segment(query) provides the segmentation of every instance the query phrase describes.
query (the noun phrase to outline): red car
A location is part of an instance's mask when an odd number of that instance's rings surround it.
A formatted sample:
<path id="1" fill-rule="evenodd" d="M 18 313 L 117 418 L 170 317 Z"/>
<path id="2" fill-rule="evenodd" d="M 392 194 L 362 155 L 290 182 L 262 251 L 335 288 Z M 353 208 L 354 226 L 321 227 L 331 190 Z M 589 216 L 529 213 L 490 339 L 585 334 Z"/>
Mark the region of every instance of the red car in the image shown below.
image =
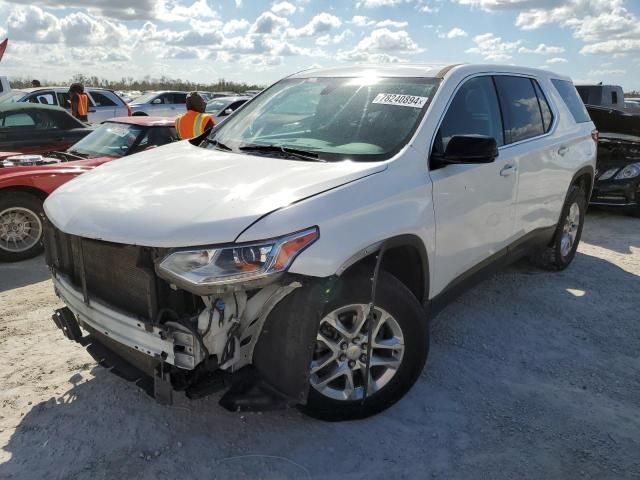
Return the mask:
<path id="1" fill-rule="evenodd" d="M 30 258 L 40 253 L 42 249 L 43 214 L 43 203 L 47 196 L 61 185 L 79 175 L 104 163 L 121 157 L 166 144 L 177 140 L 173 119 L 154 117 L 124 117 L 109 120 L 105 122 L 88 135 L 64 152 L 52 152 L 43 157 L 38 157 L 7 153 L 0 153 L 0 261 L 15 261 Z"/>

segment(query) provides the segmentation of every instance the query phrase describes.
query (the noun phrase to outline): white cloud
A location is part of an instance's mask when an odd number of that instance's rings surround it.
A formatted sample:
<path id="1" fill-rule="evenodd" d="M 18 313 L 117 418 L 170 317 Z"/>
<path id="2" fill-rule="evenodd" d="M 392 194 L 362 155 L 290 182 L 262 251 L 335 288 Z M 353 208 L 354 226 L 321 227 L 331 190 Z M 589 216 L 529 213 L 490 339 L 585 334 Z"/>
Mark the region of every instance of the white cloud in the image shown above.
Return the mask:
<path id="1" fill-rule="evenodd" d="M 386 28 L 381 28 L 373 31 L 367 36 L 360 40 L 358 44 L 351 50 L 340 50 L 337 56 L 340 60 L 361 62 L 380 63 L 393 63 L 401 61 L 397 54 L 414 54 L 422 51 L 406 31 L 402 30 L 396 31 L 392 31 Z"/>
<path id="2" fill-rule="evenodd" d="M 445 37 L 449 39 L 457 38 L 466 37 L 468 36 L 467 32 L 460 28 L 456 27 L 455 27 L 445 34 L 442 34 L 441 38 L 445 38 Z"/>
<path id="3" fill-rule="evenodd" d="M 512 58 L 512 54 L 517 50 L 522 41 L 508 42 L 503 41 L 501 37 L 497 37 L 492 33 L 485 33 L 487 34 L 478 35 L 472 38 L 476 46 L 465 51 L 468 53 L 480 54 L 484 59 L 492 61 L 504 61 Z"/>
<path id="4" fill-rule="evenodd" d="M 250 30 L 252 33 L 263 34 L 273 34 L 278 33 L 282 29 L 288 26 L 289 22 L 286 18 L 280 17 L 271 12 L 263 12 L 255 21 Z"/>
<path id="5" fill-rule="evenodd" d="M 376 27 L 382 28 L 386 27 L 397 28 L 404 28 L 408 26 L 408 22 L 404 21 L 398 21 L 387 19 L 388 20 L 379 21 L 376 25 Z"/>
<path id="6" fill-rule="evenodd" d="M 601 69 L 597 70 L 592 70 L 588 73 L 590 77 L 603 76 L 617 76 L 622 75 L 626 73 L 626 70 L 622 69 Z"/>
<path id="7" fill-rule="evenodd" d="M 640 53 L 640 39 L 618 39 L 616 40 L 611 40 L 592 44 L 584 46 L 579 53 L 586 54 L 610 54 L 633 53 Z"/>
<path id="8" fill-rule="evenodd" d="M 234 0 L 234 1 L 236 8 L 240 8 L 242 7 L 243 1 L 241 0 Z"/>
<path id="9" fill-rule="evenodd" d="M 321 36 L 317 38 L 315 43 L 320 46 L 335 45 L 341 44 L 346 41 L 349 37 L 353 36 L 353 32 L 348 29 L 342 32 L 341 34 L 337 35 L 332 35 L 328 34 Z"/>
<path id="10" fill-rule="evenodd" d="M 547 64 L 564 64 L 568 63 L 568 60 L 566 58 L 558 57 L 554 57 L 547 60 L 546 61 Z"/>
<path id="11" fill-rule="evenodd" d="M 356 3 L 356 7 L 359 8 L 361 7 L 368 8 L 386 7 L 399 5 L 405 2 L 405 0 L 361 0 Z"/>
<path id="12" fill-rule="evenodd" d="M 534 49 L 530 49 L 526 47 L 520 47 L 518 50 L 519 53 L 528 53 L 545 55 L 556 54 L 565 52 L 565 48 L 557 46 L 551 46 L 541 43 Z"/>
<path id="13" fill-rule="evenodd" d="M 278 3 L 274 3 L 271 9 L 274 13 L 282 15 L 291 15 L 297 11 L 297 7 L 291 3 L 286 1 L 283 1 Z"/>
<path id="14" fill-rule="evenodd" d="M 361 27 L 364 27 L 372 25 L 376 23 L 375 21 L 371 20 L 366 16 L 357 15 L 352 17 L 351 21 L 349 22 Z"/>
<path id="15" fill-rule="evenodd" d="M 247 29 L 251 24 L 245 19 L 232 19 L 224 24 L 222 31 L 225 35 L 229 35 L 234 33 L 238 31 Z"/>
<path id="16" fill-rule="evenodd" d="M 287 31 L 287 35 L 291 37 L 307 37 L 314 36 L 328 32 L 334 28 L 339 28 L 342 24 L 341 20 L 336 16 L 325 12 L 321 12 L 313 17 L 306 25 L 298 29 L 292 28 Z"/>

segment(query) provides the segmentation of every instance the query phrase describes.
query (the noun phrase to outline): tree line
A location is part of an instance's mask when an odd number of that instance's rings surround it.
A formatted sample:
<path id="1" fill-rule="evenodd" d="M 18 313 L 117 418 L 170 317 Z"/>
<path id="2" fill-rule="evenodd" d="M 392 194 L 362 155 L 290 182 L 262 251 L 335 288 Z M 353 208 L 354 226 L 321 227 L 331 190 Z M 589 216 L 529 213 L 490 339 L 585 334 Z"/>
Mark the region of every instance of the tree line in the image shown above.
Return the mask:
<path id="1" fill-rule="evenodd" d="M 75 74 L 68 82 L 52 81 L 38 78 L 42 86 L 52 86 L 69 85 L 73 83 L 81 83 L 86 86 L 99 87 L 114 90 L 131 90 L 144 91 L 167 90 L 193 91 L 197 90 L 204 91 L 226 91 L 239 93 L 248 90 L 258 90 L 265 87 L 262 85 L 243 83 L 220 79 L 216 82 L 208 83 L 198 83 L 180 79 L 175 79 L 164 76 L 157 78 L 153 78 L 148 75 L 139 80 L 132 77 L 124 77 L 119 80 L 110 80 L 94 76 L 87 76 L 80 74 Z M 10 81 L 13 88 L 26 88 L 31 87 L 31 83 L 34 78 L 20 77 L 12 77 Z"/>

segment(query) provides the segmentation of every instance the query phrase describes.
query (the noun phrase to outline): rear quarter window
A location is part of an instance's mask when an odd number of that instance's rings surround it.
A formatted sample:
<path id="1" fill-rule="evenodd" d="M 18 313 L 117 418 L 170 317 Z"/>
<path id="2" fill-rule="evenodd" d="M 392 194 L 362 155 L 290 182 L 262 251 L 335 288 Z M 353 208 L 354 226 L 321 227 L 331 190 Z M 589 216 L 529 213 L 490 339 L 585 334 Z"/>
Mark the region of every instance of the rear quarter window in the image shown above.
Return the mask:
<path id="1" fill-rule="evenodd" d="M 576 123 L 581 123 L 590 122 L 591 120 L 584 104 L 572 82 L 564 80 L 552 79 L 551 81 L 563 100 L 565 104 L 571 113 Z"/>
<path id="2" fill-rule="evenodd" d="M 108 94 L 101 92 L 93 91 L 89 93 L 93 99 L 95 104 L 97 107 L 116 106 L 116 102 L 109 97 Z"/>

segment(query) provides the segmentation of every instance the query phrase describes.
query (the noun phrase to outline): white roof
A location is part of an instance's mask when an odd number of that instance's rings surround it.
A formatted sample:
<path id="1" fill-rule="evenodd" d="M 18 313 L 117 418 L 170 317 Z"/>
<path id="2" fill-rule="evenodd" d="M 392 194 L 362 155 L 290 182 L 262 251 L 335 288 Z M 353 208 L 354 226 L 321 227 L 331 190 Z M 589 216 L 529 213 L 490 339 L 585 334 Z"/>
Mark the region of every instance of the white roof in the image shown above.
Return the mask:
<path id="1" fill-rule="evenodd" d="M 412 64 L 394 63 L 392 64 L 370 65 L 358 65 L 318 69 L 310 69 L 293 74 L 290 78 L 329 77 L 352 77 L 371 76 L 394 77 L 420 77 L 443 78 L 454 72 L 458 75 L 469 75 L 477 73 L 489 73 L 518 74 L 571 80 L 567 76 L 557 74 L 545 69 L 539 69 L 509 65 L 487 64 Z"/>

